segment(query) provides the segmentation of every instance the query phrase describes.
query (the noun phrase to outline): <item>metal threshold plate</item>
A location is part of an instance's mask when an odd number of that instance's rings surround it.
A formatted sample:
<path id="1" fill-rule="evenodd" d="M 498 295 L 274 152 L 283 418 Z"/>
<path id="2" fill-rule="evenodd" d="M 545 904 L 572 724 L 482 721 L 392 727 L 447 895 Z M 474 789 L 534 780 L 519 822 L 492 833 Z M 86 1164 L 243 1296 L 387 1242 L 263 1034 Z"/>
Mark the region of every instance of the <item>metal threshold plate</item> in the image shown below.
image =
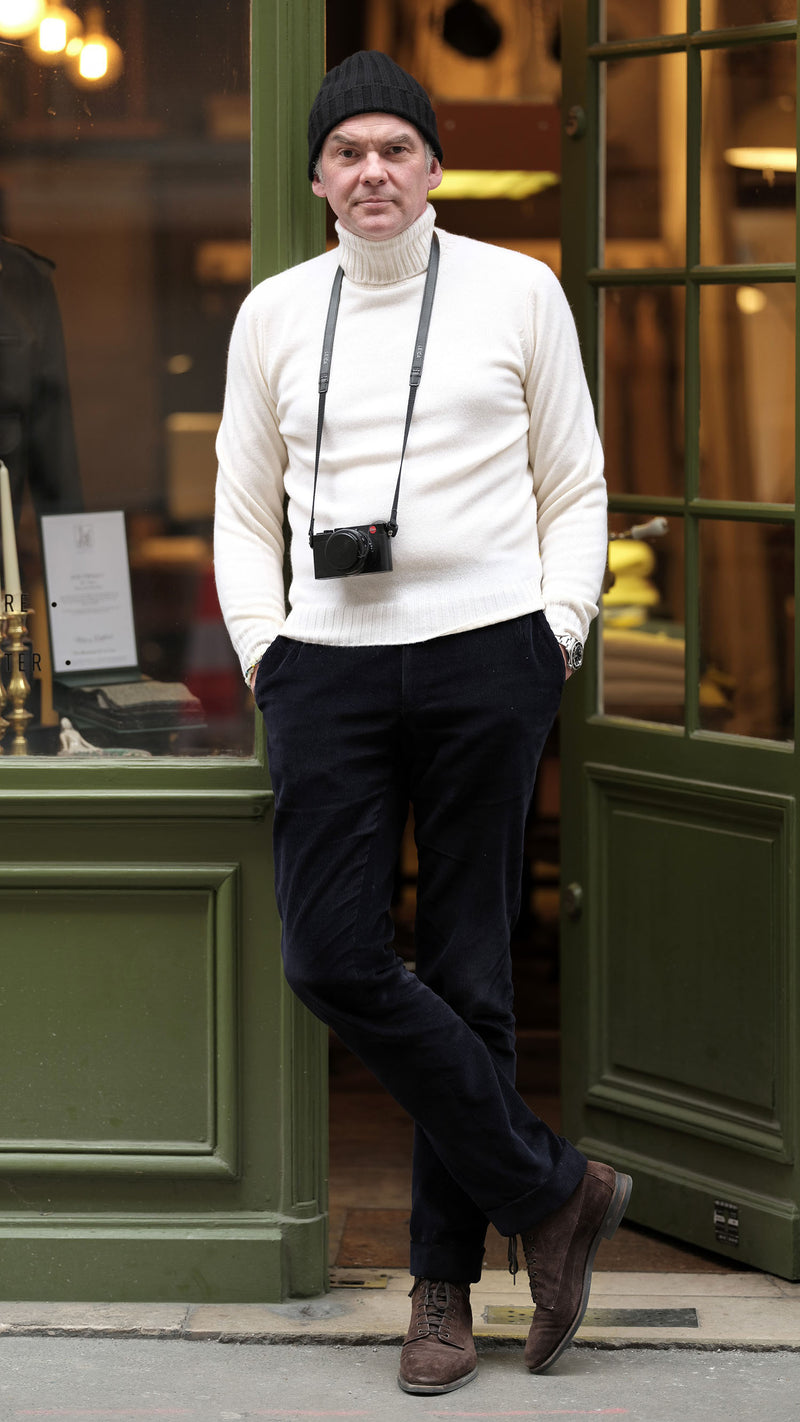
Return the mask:
<path id="1" fill-rule="evenodd" d="M 699 1323 L 696 1308 L 652 1308 L 648 1309 L 604 1308 L 588 1308 L 582 1327 L 601 1328 L 699 1328 Z M 533 1318 L 534 1307 L 523 1307 L 488 1305 L 483 1312 L 484 1322 L 491 1325 L 529 1325 Z"/>
<path id="2" fill-rule="evenodd" d="M 356 1271 L 348 1270 L 332 1269 L 330 1276 L 331 1288 L 376 1289 L 386 1290 L 390 1278 L 386 1273 L 365 1275 Z"/>

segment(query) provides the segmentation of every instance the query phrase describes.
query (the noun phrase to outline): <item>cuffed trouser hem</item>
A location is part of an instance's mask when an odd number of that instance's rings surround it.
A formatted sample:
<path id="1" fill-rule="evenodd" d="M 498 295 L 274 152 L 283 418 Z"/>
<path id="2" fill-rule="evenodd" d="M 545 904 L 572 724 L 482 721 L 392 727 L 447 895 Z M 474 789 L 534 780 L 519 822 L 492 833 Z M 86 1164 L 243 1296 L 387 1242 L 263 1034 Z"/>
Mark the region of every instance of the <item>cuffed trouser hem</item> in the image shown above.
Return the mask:
<path id="1" fill-rule="evenodd" d="M 577 1188 L 586 1173 L 587 1158 L 566 1140 L 555 1170 L 545 1183 L 508 1204 L 497 1209 L 487 1212 L 491 1222 L 502 1235 L 509 1236 L 520 1233 L 531 1228 L 566 1202 Z"/>
<path id="2" fill-rule="evenodd" d="M 416 1278 L 425 1278 L 450 1282 L 477 1283 L 481 1277 L 484 1249 L 460 1249 L 454 1245 L 414 1244 L 412 1241 L 410 1253 L 410 1273 Z"/>

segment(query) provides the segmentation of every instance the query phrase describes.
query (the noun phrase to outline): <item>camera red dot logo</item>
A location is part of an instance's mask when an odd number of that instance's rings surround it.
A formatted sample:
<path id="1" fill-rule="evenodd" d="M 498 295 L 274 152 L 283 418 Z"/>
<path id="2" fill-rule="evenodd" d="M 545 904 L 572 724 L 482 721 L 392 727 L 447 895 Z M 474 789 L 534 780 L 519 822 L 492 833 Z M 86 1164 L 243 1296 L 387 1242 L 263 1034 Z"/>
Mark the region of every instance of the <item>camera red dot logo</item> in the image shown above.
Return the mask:
<path id="1" fill-rule="evenodd" d="M 377 530 L 375 525 L 371 525 L 369 528 L 369 532 L 372 533 L 376 533 Z"/>

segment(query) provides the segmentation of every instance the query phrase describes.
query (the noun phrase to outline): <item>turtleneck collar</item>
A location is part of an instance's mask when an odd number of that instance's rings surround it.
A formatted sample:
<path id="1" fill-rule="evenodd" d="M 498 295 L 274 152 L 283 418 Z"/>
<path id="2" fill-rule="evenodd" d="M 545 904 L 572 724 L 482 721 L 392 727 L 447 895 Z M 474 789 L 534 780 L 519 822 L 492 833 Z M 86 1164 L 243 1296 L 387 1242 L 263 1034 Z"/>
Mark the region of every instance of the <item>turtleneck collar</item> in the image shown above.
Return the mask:
<path id="1" fill-rule="evenodd" d="M 382 240 L 369 240 L 349 232 L 337 221 L 336 230 L 339 240 L 339 259 L 346 277 L 353 282 L 364 285 L 385 285 L 405 280 L 425 272 L 429 260 L 431 240 L 436 215 L 433 207 L 428 203 L 424 212 L 411 226 L 393 237 Z"/>

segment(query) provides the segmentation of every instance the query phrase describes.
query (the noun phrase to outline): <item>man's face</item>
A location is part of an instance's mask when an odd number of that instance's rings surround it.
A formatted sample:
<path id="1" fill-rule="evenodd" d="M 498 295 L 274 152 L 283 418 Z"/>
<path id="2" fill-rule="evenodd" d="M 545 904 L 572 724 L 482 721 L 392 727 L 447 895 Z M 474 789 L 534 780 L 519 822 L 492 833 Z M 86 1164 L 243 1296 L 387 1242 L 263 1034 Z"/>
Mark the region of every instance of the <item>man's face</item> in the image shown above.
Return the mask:
<path id="1" fill-rule="evenodd" d="M 424 212 L 429 191 L 438 187 L 442 179 L 442 169 L 436 158 L 428 172 L 424 141 L 416 128 L 405 119 L 387 114 L 375 113 L 348 118 L 329 133 L 323 143 L 320 158 L 321 177 L 313 178 L 312 189 L 316 195 L 325 198 L 344 228 L 353 234 L 374 240 L 381 240 L 395 236 L 413 224 Z"/>

